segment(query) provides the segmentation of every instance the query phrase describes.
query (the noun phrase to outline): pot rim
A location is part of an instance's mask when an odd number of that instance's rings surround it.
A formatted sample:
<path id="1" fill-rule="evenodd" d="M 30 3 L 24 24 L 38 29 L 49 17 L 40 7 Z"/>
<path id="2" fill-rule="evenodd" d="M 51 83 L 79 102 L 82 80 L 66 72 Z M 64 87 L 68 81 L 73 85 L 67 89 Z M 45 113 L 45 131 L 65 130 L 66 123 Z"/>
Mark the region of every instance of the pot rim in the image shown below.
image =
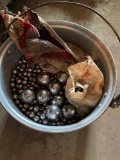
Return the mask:
<path id="1" fill-rule="evenodd" d="M 88 116 L 79 122 L 70 125 L 60 126 L 48 126 L 40 124 L 37 123 L 31 120 L 24 115 L 22 116 L 18 113 L 11 107 L 10 106 L 9 101 L 7 101 L 3 92 L 1 80 L 0 83 L 0 92 L 1 90 L 0 100 L 2 104 L 7 111 L 9 113 L 17 120 L 24 125 L 31 128 L 35 130 L 52 133 L 58 133 L 69 132 L 77 130 L 82 128 L 88 125 L 94 121 L 103 114 L 108 107 L 113 98 L 116 88 L 116 79 L 117 77 L 115 65 L 113 58 L 109 50 L 101 40 L 92 32 L 86 28 L 82 26 L 75 23 L 61 20 L 56 20 L 58 21 L 48 21 L 48 22 L 53 28 L 56 27 L 65 27 L 73 30 L 78 32 L 83 31 L 89 33 L 89 34 L 92 38 L 97 39 L 102 46 L 104 46 L 104 47 L 109 54 L 108 56 L 110 63 L 112 67 L 113 73 L 112 73 L 114 78 L 112 84 L 115 84 L 111 86 L 110 87 L 111 93 L 104 93 L 103 97 L 103 101 L 99 103 L 97 107 L 95 109 L 96 114 L 94 114 L 94 111 Z M 8 47 L 13 43 L 10 38 L 9 39 L 5 41 L 0 50 L 1 54 L 4 50 L 7 50 L 6 46 L 8 46 Z M 1 74 L 1 67 L 3 54 L 1 55 L 0 56 L 0 76 Z M 8 106 L 10 107 L 7 107 Z M 104 107 L 101 107 L 102 106 Z"/>

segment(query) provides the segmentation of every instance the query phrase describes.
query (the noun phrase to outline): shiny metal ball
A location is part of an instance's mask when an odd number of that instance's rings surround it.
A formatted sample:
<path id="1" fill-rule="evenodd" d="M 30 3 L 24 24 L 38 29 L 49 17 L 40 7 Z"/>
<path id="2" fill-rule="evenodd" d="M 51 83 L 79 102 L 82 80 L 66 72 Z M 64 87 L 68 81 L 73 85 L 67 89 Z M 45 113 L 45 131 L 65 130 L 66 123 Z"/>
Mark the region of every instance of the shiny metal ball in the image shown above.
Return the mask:
<path id="1" fill-rule="evenodd" d="M 25 80 L 23 80 L 22 83 L 24 85 L 26 85 L 28 82 Z"/>
<path id="2" fill-rule="evenodd" d="M 11 88 L 14 93 L 16 90 L 16 88 Z"/>
<path id="3" fill-rule="evenodd" d="M 49 120 L 53 120 L 53 121 L 58 119 L 61 113 L 61 112 L 60 108 L 56 105 L 49 105 L 46 111 L 46 115 Z"/>
<path id="4" fill-rule="evenodd" d="M 55 95 L 60 93 L 61 87 L 60 83 L 56 82 L 51 82 L 49 85 L 49 90 L 51 93 L 51 94 Z"/>
<path id="5" fill-rule="evenodd" d="M 22 64 L 22 62 L 23 61 L 19 60 L 18 64 Z"/>
<path id="6" fill-rule="evenodd" d="M 17 93 L 20 93 L 20 95 L 23 91 L 23 89 L 21 89 L 17 91 L 19 92 Z"/>
<path id="7" fill-rule="evenodd" d="M 23 72 L 25 70 L 22 68 L 20 68 L 20 71 Z"/>
<path id="8" fill-rule="evenodd" d="M 34 112 L 38 112 L 39 111 L 39 107 L 40 106 L 36 105 L 34 107 Z"/>
<path id="9" fill-rule="evenodd" d="M 36 122 L 38 122 L 40 120 L 39 116 L 34 116 L 33 120 Z"/>
<path id="10" fill-rule="evenodd" d="M 50 122 L 49 121 L 48 119 L 44 119 L 43 122 L 44 125 L 46 125 Z"/>
<path id="11" fill-rule="evenodd" d="M 18 106 L 20 103 L 20 102 L 17 98 L 17 100 L 15 100 L 15 102 Z"/>
<path id="12" fill-rule="evenodd" d="M 25 90 L 21 93 L 20 99 L 24 102 L 27 103 L 31 103 L 35 98 L 35 94 L 33 90 L 27 89 Z"/>
<path id="13" fill-rule="evenodd" d="M 65 73 L 60 71 L 60 73 L 59 71 L 56 75 L 56 79 L 59 80 L 57 81 L 63 84 L 66 84 L 68 77 L 69 76 Z"/>
<path id="14" fill-rule="evenodd" d="M 18 77 L 21 77 L 22 75 L 22 73 L 20 71 L 18 74 Z"/>
<path id="15" fill-rule="evenodd" d="M 29 104 L 25 104 L 22 106 L 26 109 L 29 109 L 30 107 L 30 105 Z"/>
<path id="16" fill-rule="evenodd" d="M 41 89 L 37 94 L 37 98 L 38 102 L 43 104 L 48 102 L 50 99 L 50 95 L 49 91 L 45 89 Z"/>
<path id="17" fill-rule="evenodd" d="M 15 81 L 15 78 L 11 78 L 10 81 L 13 82 Z"/>
<path id="18" fill-rule="evenodd" d="M 51 80 L 51 76 L 47 73 L 42 73 L 44 74 L 39 74 L 37 80 L 39 84 L 44 85 L 48 85 L 49 84 Z"/>
<path id="19" fill-rule="evenodd" d="M 29 116 L 30 115 L 30 111 L 26 111 L 26 116 Z"/>
<path id="20" fill-rule="evenodd" d="M 28 68 L 27 70 L 28 72 L 32 72 L 34 70 L 32 68 Z"/>
<path id="21" fill-rule="evenodd" d="M 15 68 L 12 73 L 15 74 L 19 73 L 18 72 Z"/>
<path id="22" fill-rule="evenodd" d="M 46 115 L 44 113 L 40 115 L 40 117 L 42 120 L 46 118 Z"/>
<path id="23" fill-rule="evenodd" d="M 10 85 L 11 88 L 13 88 L 17 85 L 13 82 L 11 82 Z"/>
<path id="24" fill-rule="evenodd" d="M 27 109 L 23 108 L 20 110 L 24 113 L 27 111 L 25 110 Z"/>
<path id="25" fill-rule="evenodd" d="M 35 113 L 34 112 L 30 112 L 29 117 L 31 118 L 35 117 Z"/>
<path id="26" fill-rule="evenodd" d="M 22 64 L 21 67 L 22 68 L 26 68 L 26 64 Z"/>
<path id="27" fill-rule="evenodd" d="M 16 81 L 19 85 L 22 81 L 20 78 L 17 78 Z"/>
<path id="28" fill-rule="evenodd" d="M 18 94 L 14 93 L 12 96 L 14 100 L 17 100 L 18 98 Z"/>
<path id="29" fill-rule="evenodd" d="M 34 107 L 32 106 L 30 106 L 29 110 L 32 111 L 34 110 Z"/>
<path id="30" fill-rule="evenodd" d="M 54 105 L 56 105 L 60 107 L 61 106 L 64 104 L 64 97 L 59 95 L 56 95 L 56 97 L 55 95 L 51 101 L 51 104 Z"/>
<path id="31" fill-rule="evenodd" d="M 62 110 L 63 116 L 67 119 L 73 119 L 74 118 L 76 114 L 76 110 L 74 106 L 70 104 L 67 104 L 63 106 Z"/>
<path id="32" fill-rule="evenodd" d="M 18 86 L 19 89 L 22 89 L 23 87 L 22 83 L 21 85 L 20 83 Z"/>
<path id="33" fill-rule="evenodd" d="M 28 72 L 27 75 L 29 77 L 33 76 L 32 75 L 31 72 Z"/>

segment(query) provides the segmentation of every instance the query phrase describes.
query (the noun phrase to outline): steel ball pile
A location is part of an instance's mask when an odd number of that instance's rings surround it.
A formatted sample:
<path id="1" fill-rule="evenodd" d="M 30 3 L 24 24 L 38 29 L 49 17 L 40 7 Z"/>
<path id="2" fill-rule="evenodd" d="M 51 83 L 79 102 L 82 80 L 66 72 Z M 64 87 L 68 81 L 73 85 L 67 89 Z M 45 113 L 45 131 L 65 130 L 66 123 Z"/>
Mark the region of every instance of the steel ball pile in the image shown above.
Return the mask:
<path id="1" fill-rule="evenodd" d="M 59 72 L 55 75 L 46 72 L 39 67 L 39 65 L 35 65 L 33 68 L 28 66 L 24 57 L 22 57 L 18 62 L 18 63 L 12 72 L 10 82 L 10 86 L 12 93 L 12 97 L 16 105 L 21 111 L 24 114 L 32 120 L 38 123 L 45 125 L 59 126 L 63 125 L 67 125 L 75 123 L 81 120 L 81 118 L 77 112 L 74 106 L 70 104 L 67 100 L 65 96 L 65 90 L 64 90 L 67 80 L 68 76 L 66 73 L 60 72 Z"/>

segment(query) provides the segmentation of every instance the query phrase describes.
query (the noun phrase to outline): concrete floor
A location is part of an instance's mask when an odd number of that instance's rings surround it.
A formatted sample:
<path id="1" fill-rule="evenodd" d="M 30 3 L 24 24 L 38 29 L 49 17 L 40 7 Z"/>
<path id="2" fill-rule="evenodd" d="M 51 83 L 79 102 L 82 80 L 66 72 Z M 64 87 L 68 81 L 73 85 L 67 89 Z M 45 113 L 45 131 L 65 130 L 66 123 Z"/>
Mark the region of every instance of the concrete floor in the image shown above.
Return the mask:
<path id="1" fill-rule="evenodd" d="M 30 129 L 18 123 L 18 122 L 8 115 L 1 105 L 0 107 L 0 160 L 62 160 L 111 160 L 119 160 L 120 158 L 120 108 L 114 110 L 110 108 L 96 121 L 84 129 L 69 133 L 59 134 L 51 134 L 39 132 Z M 65 8 L 65 6 L 60 5 L 58 6 L 53 6 L 42 9 L 37 10 L 43 18 L 48 19 L 62 19 L 72 21 L 84 25 L 98 35 L 107 45 L 111 51 L 116 64 L 116 67 L 118 71 L 118 84 L 116 92 L 116 96 L 120 91 L 120 85 L 119 81 L 120 75 L 120 52 L 120 45 L 117 39 L 114 34 L 108 26 L 99 18 L 92 13 L 86 10 L 71 6 Z M 120 0 L 75 0 L 88 5 L 94 8 L 107 18 L 116 29 L 120 36 L 120 19 L 119 21 L 120 14 L 119 10 L 120 6 Z M 30 7 L 35 6 L 45 1 L 41 0 L 39 2 L 36 0 L 29 2 L 29 0 L 18 0 L 10 5 L 11 10 L 16 12 L 19 8 L 19 11 L 25 5 Z"/>

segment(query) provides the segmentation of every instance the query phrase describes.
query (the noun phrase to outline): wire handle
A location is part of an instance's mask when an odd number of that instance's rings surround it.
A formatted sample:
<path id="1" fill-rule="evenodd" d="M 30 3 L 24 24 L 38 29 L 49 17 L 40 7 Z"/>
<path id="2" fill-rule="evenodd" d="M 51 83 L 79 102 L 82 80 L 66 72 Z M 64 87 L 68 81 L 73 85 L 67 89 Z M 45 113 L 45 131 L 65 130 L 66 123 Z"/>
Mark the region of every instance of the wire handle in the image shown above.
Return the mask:
<path id="1" fill-rule="evenodd" d="M 53 1 L 55 2 L 50 2 L 44 3 L 35 7 L 32 8 L 25 11 L 21 14 L 18 16 L 21 16 L 27 13 L 28 12 L 30 11 L 28 10 L 34 10 L 38 8 L 50 5 L 61 4 L 66 4 L 78 6 L 85 8 L 95 13 L 96 14 L 106 22 L 115 34 L 119 42 L 120 42 L 120 37 L 115 29 L 108 20 L 99 13 L 99 12 L 92 8 L 88 6 L 77 2 L 63 1 Z M 114 97 L 110 105 L 111 108 L 118 108 L 120 105 L 120 93 L 115 99 Z M 9 31 L 9 29 L 12 23 L 13 23 L 18 19 L 16 18 L 8 25 L 7 30 L 8 33 Z M 8 34 L 4 33 L 4 37 L 5 36 Z"/>
<path id="2" fill-rule="evenodd" d="M 63 1 L 53 1 L 55 2 L 50 2 L 44 3 L 35 7 L 34 7 L 29 10 L 35 10 L 35 9 L 49 5 L 60 4 L 67 4 L 79 6 L 87 9 L 93 12 L 103 19 L 110 27 L 112 29 L 119 41 L 120 43 L 120 37 L 115 29 L 108 20 L 99 13 L 99 12 L 92 8 L 88 6 L 77 2 Z M 13 22 L 17 20 L 17 18 L 16 18 L 9 24 L 7 29 L 9 30 L 9 28 Z M 21 16 L 30 11 L 28 10 L 25 11 L 21 14 L 19 15 Z"/>

